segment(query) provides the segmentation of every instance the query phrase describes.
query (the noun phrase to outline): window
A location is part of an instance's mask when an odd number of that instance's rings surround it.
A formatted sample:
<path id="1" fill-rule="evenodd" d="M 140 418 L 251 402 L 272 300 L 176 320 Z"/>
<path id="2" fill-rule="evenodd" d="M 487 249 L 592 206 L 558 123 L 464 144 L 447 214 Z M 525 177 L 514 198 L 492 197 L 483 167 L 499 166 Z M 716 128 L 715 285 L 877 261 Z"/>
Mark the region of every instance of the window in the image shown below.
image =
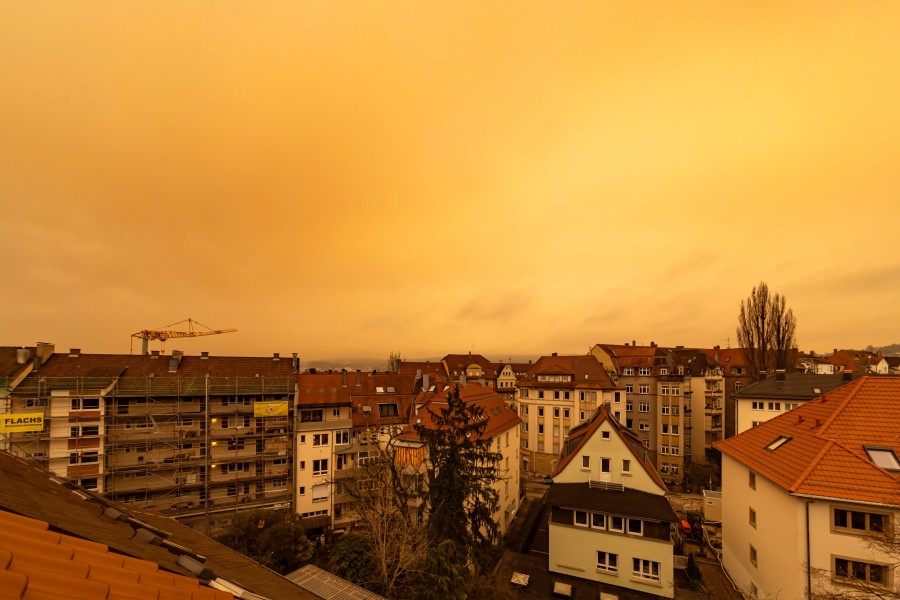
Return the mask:
<path id="1" fill-rule="evenodd" d="M 653 581 L 660 581 L 660 576 L 659 571 L 660 567 L 660 563 L 643 559 L 635 558 L 633 560 L 633 578 L 642 579 Z"/>
<path id="2" fill-rule="evenodd" d="M 677 445 L 671 445 L 670 447 L 670 451 L 671 455 L 676 456 L 680 454 L 680 447 Z"/>
<path id="3" fill-rule="evenodd" d="M 736 391 L 740 390 L 742 386 L 742 382 L 738 381 L 737 380 L 734 384 L 734 390 Z"/>
<path id="4" fill-rule="evenodd" d="M 672 396 L 680 396 L 680 387 L 674 384 L 671 388 L 671 392 L 670 392 Z"/>
<path id="5" fill-rule="evenodd" d="M 560 394 L 559 390 L 554 390 L 554 399 L 556 400 L 560 399 Z M 554 409 L 554 417 L 558 417 L 558 409 Z"/>
<path id="6" fill-rule="evenodd" d="M 335 445 L 346 445 L 350 443 L 350 430 L 339 430 L 335 432 Z"/>
<path id="7" fill-rule="evenodd" d="M 312 502 L 327 501 L 328 499 L 328 484 L 321 484 L 313 486 L 312 491 Z"/>
<path id="8" fill-rule="evenodd" d="M 396 403 L 392 403 L 388 404 L 378 404 L 379 416 L 383 418 L 395 417 L 399 416 L 398 407 Z"/>
<path id="9" fill-rule="evenodd" d="M 676 436 L 680 435 L 679 434 L 679 425 L 675 424 L 674 424 L 672 425 L 671 426 L 671 435 Z"/>
<path id="10" fill-rule="evenodd" d="M 574 513 L 574 522 L 573 520 L 575 526 L 586 527 L 588 526 L 588 514 L 586 511 L 582 511 L 576 510 Z"/>
<path id="11" fill-rule="evenodd" d="M 660 395 L 665 395 L 665 396 L 669 395 L 670 388 L 669 385 L 663 384 L 665 385 L 661 385 L 660 391 Z"/>
<path id="12" fill-rule="evenodd" d="M 601 434 L 601 438 L 605 440 L 609 440 L 610 438 L 610 432 L 608 431 L 602 431 Z"/>
<path id="13" fill-rule="evenodd" d="M 633 410 L 633 402 L 629 401 L 627 401 L 626 404 L 626 411 L 628 412 L 632 412 Z"/>
<path id="14" fill-rule="evenodd" d="M 590 457 L 586 455 L 582 457 L 582 460 L 583 468 L 590 468 Z"/>
<path id="15" fill-rule="evenodd" d="M 659 370 L 659 375 L 664 376 L 664 375 L 668 375 L 668 368 L 666 367 L 661 367 Z"/>
<path id="16" fill-rule="evenodd" d="M 864 447 L 871 461 L 885 470 L 894 471 L 900 470 L 900 462 L 897 457 L 892 448 L 871 447 L 867 446 Z"/>
<path id="17" fill-rule="evenodd" d="M 795 402 L 791 402 L 793 403 L 785 403 L 785 410 L 788 411 L 795 409 L 799 406 L 799 403 Z"/>
<path id="18" fill-rule="evenodd" d="M 624 517 L 612 515 L 608 517 L 608 527 L 609 531 L 620 532 L 620 533 L 624 532 Z"/>
<path id="19" fill-rule="evenodd" d="M 538 424 L 538 432 L 539 434 L 543 434 L 544 432 L 544 425 L 542 424 Z"/>
<path id="20" fill-rule="evenodd" d="M 781 409 L 781 403 L 779 402 L 769 402 L 768 405 L 768 410 L 773 411 L 780 411 Z"/>
<path id="21" fill-rule="evenodd" d="M 665 462 L 662 462 L 660 466 L 660 472 L 664 474 L 668 474 L 669 470 L 669 464 Z"/>
<path id="22" fill-rule="evenodd" d="M 543 390 L 539 390 L 538 393 L 538 397 L 539 399 L 543 399 L 544 397 L 544 392 Z"/>
<path id="23" fill-rule="evenodd" d="M 539 417 L 543 417 L 544 415 L 544 408 L 543 406 L 539 406 L 538 409 L 538 415 Z"/>
<path id="24" fill-rule="evenodd" d="M 840 578 L 853 579 L 881 585 L 886 585 L 887 581 L 887 573 L 890 567 L 883 565 L 863 562 L 861 561 L 835 557 L 834 560 L 834 574 L 835 578 Z"/>
<path id="25" fill-rule="evenodd" d="M 752 527 L 756 528 L 757 524 L 757 515 L 755 510 L 751 507 L 749 509 L 749 523 Z"/>
<path id="26" fill-rule="evenodd" d="M 633 393 L 633 384 L 629 383 L 627 385 L 626 383 L 625 389 L 626 393 Z"/>
<path id="27" fill-rule="evenodd" d="M 639 405 L 639 412 L 645 413 L 649 413 L 650 411 L 650 403 L 648 402 L 640 402 Z"/>
<path id="28" fill-rule="evenodd" d="M 634 374 L 634 369 L 631 367 L 626 367 L 623 374 L 626 376 L 633 376 Z"/>
<path id="29" fill-rule="evenodd" d="M 750 471 L 749 473 L 748 484 L 750 488 L 755 490 L 756 488 L 756 475 L 754 472 Z"/>
<path id="30" fill-rule="evenodd" d="M 305 470 L 306 468 L 306 462 L 305 460 L 301 460 L 300 462 L 299 460 L 299 469 L 301 470 Z"/>
<path id="31" fill-rule="evenodd" d="M 640 423 L 639 421 L 639 431 L 649 431 L 650 429 L 650 425 L 649 423 L 645 421 L 641 421 Z"/>
<path id="32" fill-rule="evenodd" d="M 317 459 L 313 461 L 313 475 L 322 475 L 328 473 L 328 459 Z"/>
<path id="33" fill-rule="evenodd" d="M 323 409 L 304 409 L 300 411 L 300 422 L 319 422 L 323 421 Z"/>
<path id="34" fill-rule="evenodd" d="M 660 450 L 661 454 L 666 455 L 670 454 L 669 453 L 669 445 L 664 444 L 660 446 Z"/>
<path id="35" fill-rule="evenodd" d="M 299 489 L 299 495 L 303 496 L 304 494 L 305 496 L 305 486 L 300 486 Z"/>
<path id="36" fill-rule="evenodd" d="M 313 434 L 313 446 L 324 446 L 328 445 L 329 433 L 319 433 L 317 434 Z"/>
<path id="37" fill-rule="evenodd" d="M 627 533 L 632 535 L 643 536 L 643 521 L 639 519 L 633 519 L 629 518 L 627 521 Z"/>
<path id="38" fill-rule="evenodd" d="M 591 528 L 600 529 L 606 529 L 606 515 L 601 513 L 591 513 Z"/>
<path id="39" fill-rule="evenodd" d="M 672 463 L 671 466 L 670 470 L 670 474 L 674 475 L 678 475 L 679 473 L 679 465 L 676 463 Z"/>
<path id="40" fill-rule="evenodd" d="M 565 419 L 570 419 L 570 409 L 566 408 L 563 411 L 564 420 Z"/>
<path id="41" fill-rule="evenodd" d="M 332 412 L 333 417 L 339 418 L 340 416 L 340 408 L 334 408 Z"/>
<path id="42" fill-rule="evenodd" d="M 764 448 L 769 451 L 773 451 L 777 449 L 792 439 L 792 436 L 780 435 L 774 440 Z"/>
<path id="43" fill-rule="evenodd" d="M 753 401 L 752 404 L 752 410 L 763 410 L 765 406 L 765 403 L 761 401 Z"/>
<path id="44" fill-rule="evenodd" d="M 623 459 L 622 462 L 622 472 L 623 474 L 628 473 L 630 473 L 630 469 L 631 461 L 628 459 Z"/>
<path id="45" fill-rule="evenodd" d="M 884 532 L 888 527 L 889 523 L 889 519 L 888 515 L 877 513 L 871 513 L 859 511 L 853 511 L 840 508 L 833 508 L 833 529 L 838 532 L 853 533 L 857 532 L 878 533 Z"/>
<path id="46" fill-rule="evenodd" d="M 604 473 L 610 473 L 610 466 L 611 460 L 608 458 L 603 457 L 605 458 L 601 458 L 601 472 Z"/>
<path id="47" fill-rule="evenodd" d="M 757 566 L 758 557 L 756 548 L 752 545 L 750 545 L 750 562 L 755 566 Z"/>
<path id="48" fill-rule="evenodd" d="M 651 368 L 649 367 L 640 367 L 638 372 L 639 376 L 650 376 L 651 374 Z"/>
<path id="49" fill-rule="evenodd" d="M 564 398 L 565 400 L 569 400 L 570 398 L 570 393 L 569 391 L 565 391 L 564 394 Z"/>
<path id="50" fill-rule="evenodd" d="M 597 551 L 597 570 L 612 573 L 617 573 L 618 567 L 618 559 L 617 554 L 601 551 Z"/>
<path id="51" fill-rule="evenodd" d="M 661 414 L 665 415 L 669 415 L 670 413 L 670 405 L 666 404 L 662 404 L 664 405 L 661 405 Z"/>
<path id="52" fill-rule="evenodd" d="M 639 393 L 642 394 L 649 394 L 650 392 L 650 388 L 649 384 L 640 384 L 639 387 Z"/>

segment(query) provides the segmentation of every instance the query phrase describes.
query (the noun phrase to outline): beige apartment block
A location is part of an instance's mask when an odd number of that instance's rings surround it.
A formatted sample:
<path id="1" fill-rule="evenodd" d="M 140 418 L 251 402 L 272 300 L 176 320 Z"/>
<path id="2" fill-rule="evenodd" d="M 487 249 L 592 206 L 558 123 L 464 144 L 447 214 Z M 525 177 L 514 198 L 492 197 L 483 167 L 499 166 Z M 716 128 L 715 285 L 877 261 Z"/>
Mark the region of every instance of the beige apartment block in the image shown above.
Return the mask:
<path id="1" fill-rule="evenodd" d="M 592 355 L 559 356 L 554 354 L 540 357 L 530 368 L 525 376 L 519 378 L 517 384 L 517 402 L 522 424 L 523 471 L 535 475 L 547 475 L 552 472 L 563 442 L 571 429 L 589 419 L 598 408 L 608 403 L 615 417 L 623 420 L 626 412 L 625 393 L 614 384 L 600 362 Z"/>

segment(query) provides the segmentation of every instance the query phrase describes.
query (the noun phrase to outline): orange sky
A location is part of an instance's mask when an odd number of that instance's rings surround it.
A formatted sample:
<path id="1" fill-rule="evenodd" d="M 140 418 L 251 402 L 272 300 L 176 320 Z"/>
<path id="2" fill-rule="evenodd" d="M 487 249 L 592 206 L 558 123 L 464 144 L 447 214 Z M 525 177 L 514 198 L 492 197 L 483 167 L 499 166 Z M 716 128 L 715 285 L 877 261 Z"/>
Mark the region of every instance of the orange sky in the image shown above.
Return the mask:
<path id="1" fill-rule="evenodd" d="M 298 353 L 306 359 L 387 354 L 393 348 L 408 358 L 473 350 L 495 358 L 524 353 L 583 352 L 598 341 L 697 345 L 734 344 L 738 304 L 761 279 L 786 296 L 799 321 L 799 346 L 817 351 L 900 342 L 900 260 L 895 245 L 900 214 L 900 3 L 894 2 L 264 2 L 110 2 L 7 2 L 0 4 L 0 245 L 4 260 L 4 310 L 0 311 L 0 344 L 25 345 L 41 340 L 90 352 L 128 352 L 129 333 L 192 317 L 215 328 L 236 327 L 239 333 L 168 346 L 220 354 Z"/>

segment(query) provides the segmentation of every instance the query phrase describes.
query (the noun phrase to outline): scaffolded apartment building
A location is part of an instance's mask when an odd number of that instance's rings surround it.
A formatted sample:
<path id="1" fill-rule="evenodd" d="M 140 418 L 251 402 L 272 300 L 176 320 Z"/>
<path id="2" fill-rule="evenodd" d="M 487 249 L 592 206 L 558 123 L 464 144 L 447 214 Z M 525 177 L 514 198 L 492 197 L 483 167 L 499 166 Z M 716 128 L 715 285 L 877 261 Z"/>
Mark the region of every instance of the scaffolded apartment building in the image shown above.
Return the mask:
<path id="1" fill-rule="evenodd" d="M 7 434 L 12 453 L 42 462 L 60 476 L 119 501 L 152 508 L 188 521 L 224 511 L 292 503 L 292 425 L 299 360 L 278 357 L 238 357 L 186 356 L 182 353 L 141 355 L 83 354 L 77 348 L 67 353 L 54 353 L 44 361 L 37 357 L 29 374 L 7 393 L 9 414 L 44 414 L 44 430 Z"/>

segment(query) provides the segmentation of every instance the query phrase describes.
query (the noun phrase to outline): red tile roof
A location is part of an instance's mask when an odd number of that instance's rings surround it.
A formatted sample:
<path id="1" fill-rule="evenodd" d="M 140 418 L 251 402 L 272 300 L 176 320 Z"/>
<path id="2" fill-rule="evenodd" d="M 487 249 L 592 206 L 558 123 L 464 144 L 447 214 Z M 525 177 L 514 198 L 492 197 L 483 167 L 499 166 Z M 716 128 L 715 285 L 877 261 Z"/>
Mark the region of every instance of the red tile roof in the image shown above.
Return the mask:
<path id="1" fill-rule="evenodd" d="M 160 570 L 157 563 L 138 559 L 110 551 L 108 546 L 51 531 L 48 523 L 25 517 L 0 509 L 0 599 L 53 598 L 76 598 L 88 600 L 121 598 L 135 599 L 232 600 L 232 594 L 203 585 L 196 579 Z"/>
<path id="2" fill-rule="evenodd" d="M 298 396 L 297 405 L 301 407 L 328 406 L 342 406 L 368 404 L 380 398 L 395 398 L 405 396 L 407 408 L 422 382 L 416 379 L 414 374 L 408 374 L 388 372 L 377 372 L 345 371 L 328 373 L 303 373 L 298 376 Z"/>
<path id="3" fill-rule="evenodd" d="M 183 355 L 174 374 L 169 372 L 171 355 L 81 354 L 74 356 L 64 353 L 55 353 L 28 377 L 79 377 L 149 376 L 160 377 L 175 375 L 186 376 L 204 376 L 208 374 L 212 377 L 233 376 L 258 377 L 281 376 L 291 376 L 293 371 L 290 357 L 276 360 L 272 357 L 224 357 L 210 356 L 206 358 Z"/>
<path id="4" fill-rule="evenodd" d="M 900 457 L 900 377 L 863 377 L 743 433 L 715 444 L 716 448 L 768 479 L 788 492 L 796 494 L 900 506 L 900 471 L 888 471 L 874 464 L 866 452 L 866 447 L 890 448 Z M 780 436 L 787 436 L 791 439 L 773 451 L 765 449 Z"/>
<path id="5" fill-rule="evenodd" d="M 497 375 L 497 370 L 495 364 L 490 361 L 485 357 L 479 354 L 473 354 L 449 354 L 444 357 L 442 361 L 451 377 L 455 379 L 466 370 L 469 365 L 476 364 L 482 369 L 484 378 L 489 379 L 495 379 Z M 457 373 L 456 377 L 453 377 L 453 372 Z"/>
<path id="6" fill-rule="evenodd" d="M 567 467 L 573 458 L 596 432 L 604 422 L 609 422 L 620 438 L 633 455 L 636 463 L 642 466 L 652 479 L 662 490 L 666 492 L 666 486 L 657 472 L 642 441 L 632 432 L 623 426 L 610 415 L 604 406 L 601 406 L 591 417 L 588 421 L 579 425 L 570 431 L 563 444 L 556 466 L 551 477 L 559 474 Z"/>
<path id="7" fill-rule="evenodd" d="M 877 365 L 882 360 L 879 356 L 870 352 L 844 349 L 840 350 L 825 358 L 824 362 L 838 366 L 844 367 L 844 370 L 856 373 L 864 373 L 868 372 L 868 367 Z"/>
<path id="8" fill-rule="evenodd" d="M 518 425 L 522 422 L 515 410 L 511 409 L 493 388 L 476 384 L 471 383 L 459 387 L 460 398 L 467 404 L 474 404 L 482 409 L 484 417 L 488 419 L 488 424 L 480 439 L 490 439 Z M 452 389 L 449 385 L 440 390 L 432 392 L 422 392 L 416 399 L 416 405 L 422 407 L 408 425 L 401 437 L 407 440 L 418 440 L 419 436 L 415 432 L 414 425 L 419 422 L 426 427 L 431 427 L 436 414 L 447 406 L 447 395 Z"/>
<path id="9" fill-rule="evenodd" d="M 543 356 L 531 365 L 526 375 L 518 379 L 517 385 L 521 387 L 563 387 L 560 382 L 538 382 L 538 375 L 569 374 L 573 376 L 571 384 L 576 388 L 605 389 L 613 390 L 617 388 L 602 365 L 594 355 L 588 354 L 587 355 Z"/>

